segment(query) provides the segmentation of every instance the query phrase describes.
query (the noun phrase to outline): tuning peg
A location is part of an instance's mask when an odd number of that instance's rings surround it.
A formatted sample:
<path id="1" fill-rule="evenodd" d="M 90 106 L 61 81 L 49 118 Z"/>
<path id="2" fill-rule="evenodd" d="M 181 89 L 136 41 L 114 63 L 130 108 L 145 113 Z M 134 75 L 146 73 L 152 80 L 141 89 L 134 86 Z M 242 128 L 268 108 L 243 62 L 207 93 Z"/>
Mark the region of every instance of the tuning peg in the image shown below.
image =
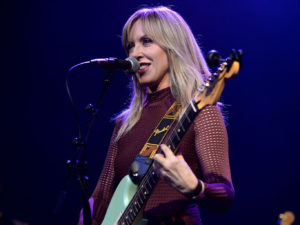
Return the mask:
<path id="1" fill-rule="evenodd" d="M 218 77 L 219 75 L 220 74 L 216 72 L 212 74 L 214 77 Z"/>
<path id="2" fill-rule="evenodd" d="M 237 60 L 239 63 L 241 68 L 242 64 L 242 59 L 243 53 L 242 49 L 239 49 L 237 53 Z"/>
<path id="3" fill-rule="evenodd" d="M 242 58 L 243 52 L 241 49 L 237 50 L 236 49 L 232 49 L 230 55 L 230 56 L 225 59 L 222 59 L 220 54 L 215 50 L 210 50 L 207 55 L 206 58 L 207 63 L 209 67 L 216 67 L 220 65 L 222 62 L 222 66 L 230 68 L 232 64 L 234 61 L 238 61 L 241 67 L 242 63 Z M 222 70 L 218 69 L 217 73 L 221 73 L 224 69 Z"/>
<path id="4" fill-rule="evenodd" d="M 237 59 L 237 51 L 234 49 L 232 49 L 230 55 L 230 59 L 234 60 L 233 61 Z"/>
<path id="5" fill-rule="evenodd" d="M 221 56 L 218 51 L 214 50 L 210 50 L 207 55 L 206 58 L 207 63 L 209 67 L 215 67 L 219 66 L 220 62 L 222 61 Z"/>
<path id="6" fill-rule="evenodd" d="M 224 68 L 220 67 L 219 67 L 217 71 L 219 73 L 223 72 L 224 70 Z"/>
<path id="7" fill-rule="evenodd" d="M 242 61 L 242 57 L 243 53 L 242 49 L 237 50 L 233 49 L 231 51 L 230 57 L 232 61 L 238 61 L 241 67 Z"/>
<path id="8" fill-rule="evenodd" d="M 203 85 L 201 85 L 199 89 L 198 87 L 198 91 L 201 93 L 205 90 L 205 86 Z"/>
<path id="9" fill-rule="evenodd" d="M 214 78 L 213 76 L 209 76 L 207 80 L 211 82 L 215 79 Z"/>

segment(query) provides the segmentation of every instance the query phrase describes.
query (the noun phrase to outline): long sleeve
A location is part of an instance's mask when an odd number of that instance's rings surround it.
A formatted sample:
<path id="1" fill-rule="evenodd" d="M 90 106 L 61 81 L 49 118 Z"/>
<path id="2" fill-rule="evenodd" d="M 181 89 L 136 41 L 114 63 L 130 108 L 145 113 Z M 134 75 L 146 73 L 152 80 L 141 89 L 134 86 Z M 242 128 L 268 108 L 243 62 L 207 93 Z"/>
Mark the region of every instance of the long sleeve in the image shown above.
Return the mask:
<path id="1" fill-rule="evenodd" d="M 234 189 L 232 184 L 228 151 L 228 140 L 227 133 L 223 118 L 218 107 L 214 106 L 208 106 L 198 115 L 194 122 L 195 141 L 196 151 L 199 160 L 202 173 L 202 180 L 205 184 L 205 190 L 203 199 L 199 194 L 198 205 L 202 208 L 207 209 L 216 213 L 225 213 L 230 207 L 234 198 Z"/>
<path id="2" fill-rule="evenodd" d="M 116 156 L 118 149 L 118 145 L 114 141 L 115 138 L 117 134 L 117 124 L 113 132 L 109 147 L 103 168 L 99 179 L 95 189 L 92 195 L 94 199 L 93 213 L 92 224 L 95 225 L 99 225 L 102 221 L 103 219 L 109 204 L 111 198 L 113 194 L 116 183 L 115 180 L 115 171 L 114 167 Z"/>

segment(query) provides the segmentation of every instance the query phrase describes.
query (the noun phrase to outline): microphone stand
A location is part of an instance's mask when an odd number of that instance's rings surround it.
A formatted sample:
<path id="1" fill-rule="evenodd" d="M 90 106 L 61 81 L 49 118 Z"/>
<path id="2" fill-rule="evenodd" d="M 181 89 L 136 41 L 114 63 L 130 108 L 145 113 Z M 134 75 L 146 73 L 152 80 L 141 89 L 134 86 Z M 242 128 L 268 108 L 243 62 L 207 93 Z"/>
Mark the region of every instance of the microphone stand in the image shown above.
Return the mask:
<path id="1" fill-rule="evenodd" d="M 58 215 L 66 198 L 67 193 L 69 188 L 72 183 L 72 178 L 76 177 L 79 184 L 81 190 L 81 194 L 83 213 L 84 225 L 91 225 L 92 222 L 90 205 L 89 205 L 88 182 L 87 170 L 88 168 L 88 163 L 85 157 L 85 153 L 87 148 L 90 135 L 94 124 L 99 114 L 99 108 L 102 102 L 103 97 L 108 87 L 112 85 L 113 80 L 114 70 L 112 69 L 105 69 L 105 76 L 103 80 L 103 87 L 101 92 L 94 107 L 91 103 L 86 107 L 86 111 L 90 113 L 90 116 L 85 135 L 83 139 L 77 138 L 77 137 L 73 139 L 73 144 L 76 148 L 76 152 L 72 159 L 67 161 L 66 165 L 68 169 L 68 173 L 63 186 L 58 202 L 54 211 L 54 215 Z"/>

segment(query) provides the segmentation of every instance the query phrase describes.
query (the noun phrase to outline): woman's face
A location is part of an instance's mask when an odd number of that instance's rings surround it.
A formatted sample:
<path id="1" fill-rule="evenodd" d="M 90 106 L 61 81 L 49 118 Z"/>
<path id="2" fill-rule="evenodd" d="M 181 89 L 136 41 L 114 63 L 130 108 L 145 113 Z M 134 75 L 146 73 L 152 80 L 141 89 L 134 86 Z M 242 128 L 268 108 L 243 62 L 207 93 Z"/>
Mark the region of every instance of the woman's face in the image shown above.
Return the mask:
<path id="1" fill-rule="evenodd" d="M 150 91 L 154 92 L 170 86 L 169 75 L 169 69 L 168 58 L 166 52 L 156 43 L 151 40 L 145 33 L 142 26 L 141 21 L 137 20 L 132 27 L 130 31 L 127 49 L 129 52 L 129 56 L 137 59 L 140 65 L 140 68 L 136 74 L 140 83 L 141 84 L 149 87 Z"/>

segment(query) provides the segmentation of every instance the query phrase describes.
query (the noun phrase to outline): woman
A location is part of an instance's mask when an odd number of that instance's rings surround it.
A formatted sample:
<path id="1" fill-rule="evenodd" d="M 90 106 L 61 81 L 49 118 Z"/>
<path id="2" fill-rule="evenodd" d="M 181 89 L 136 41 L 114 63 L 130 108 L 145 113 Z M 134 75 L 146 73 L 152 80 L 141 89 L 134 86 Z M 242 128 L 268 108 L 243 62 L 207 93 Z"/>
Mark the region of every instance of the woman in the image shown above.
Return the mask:
<path id="1" fill-rule="evenodd" d="M 131 164 L 161 119 L 174 101 L 180 103 L 183 109 L 188 105 L 195 92 L 210 74 L 199 47 L 189 27 L 180 15 L 167 7 L 157 7 L 140 9 L 129 18 L 123 29 L 123 45 L 127 54 L 137 59 L 141 67 L 133 77 L 133 95 L 130 106 L 118 116 L 105 163 L 99 181 L 89 202 L 93 205 L 93 224 L 101 224 L 107 208 L 116 187 L 122 178 L 127 175 Z M 156 172 L 161 178 L 150 197 L 144 209 L 145 215 L 149 220 L 149 224 L 201 224 L 199 208 L 204 208 L 218 213 L 226 212 L 231 205 L 234 195 L 234 191 L 231 178 L 228 155 L 227 133 L 221 113 L 217 106 L 208 106 L 199 113 L 180 144 L 180 154 L 176 155 L 165 145 L 161 145 L 162 153 L 154 155 L 154 165 Z"/>

